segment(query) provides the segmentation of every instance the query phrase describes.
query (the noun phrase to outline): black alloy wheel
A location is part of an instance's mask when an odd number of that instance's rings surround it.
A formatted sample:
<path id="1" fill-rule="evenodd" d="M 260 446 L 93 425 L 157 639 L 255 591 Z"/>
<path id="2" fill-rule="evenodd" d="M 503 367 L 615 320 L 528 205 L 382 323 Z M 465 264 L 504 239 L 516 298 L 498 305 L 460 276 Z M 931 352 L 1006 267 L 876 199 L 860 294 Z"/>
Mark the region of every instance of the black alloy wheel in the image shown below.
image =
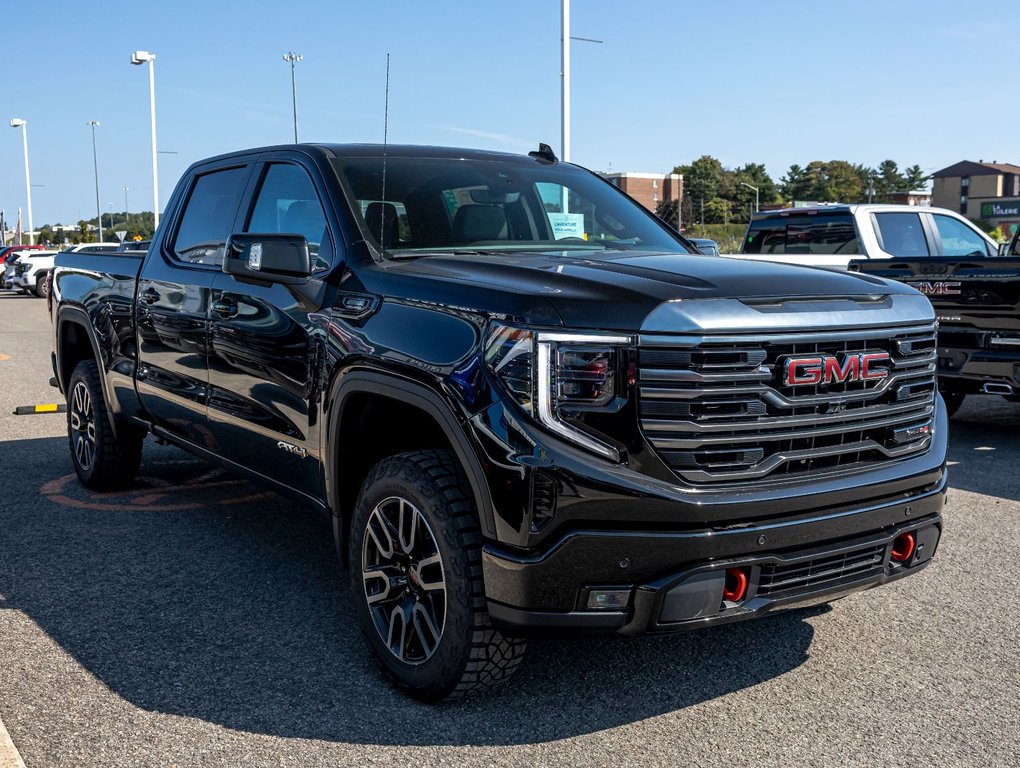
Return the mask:
<path id="1" fill-rule="evenodd" d="M 362 550 L 362 573 L 365 596 L 377 631 L 391 653 L 400 661 L 411 664 L 423 663 L 434 654 L 441 639 L 446 617 L 446 590 L 445 571 L 438 545 L 427 520 L 412 502 L 406 499 L 393 496 L 380 501 L 370 513 Z"/>

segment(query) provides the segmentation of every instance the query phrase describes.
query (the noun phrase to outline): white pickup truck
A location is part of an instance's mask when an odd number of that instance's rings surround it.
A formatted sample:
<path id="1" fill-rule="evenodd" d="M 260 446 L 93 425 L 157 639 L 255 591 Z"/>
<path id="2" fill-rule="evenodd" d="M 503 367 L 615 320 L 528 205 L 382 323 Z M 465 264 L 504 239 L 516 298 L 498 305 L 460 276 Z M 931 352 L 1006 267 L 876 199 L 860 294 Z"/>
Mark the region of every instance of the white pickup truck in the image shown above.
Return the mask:
<path id="1" fill-rule="evenodd" d="M 754 214 L 744 237 L 740 254 L 724 254 L 732 258 L 764 260 L 841 269 L 846 269 L 851 260 L 941 257 L 995 257 L 1000 253 L 997 243 L 964 217 L 947 209 L 904 205 L 848 204 L 784 209 Z"/>

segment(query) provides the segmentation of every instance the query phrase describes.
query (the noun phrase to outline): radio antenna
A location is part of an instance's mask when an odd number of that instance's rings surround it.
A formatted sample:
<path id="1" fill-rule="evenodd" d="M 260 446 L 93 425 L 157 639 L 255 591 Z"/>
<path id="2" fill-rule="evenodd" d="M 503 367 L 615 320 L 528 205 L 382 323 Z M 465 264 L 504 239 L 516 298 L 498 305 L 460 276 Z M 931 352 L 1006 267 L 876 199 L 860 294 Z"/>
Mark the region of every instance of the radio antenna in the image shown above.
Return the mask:
<path id="1" fill-rule="evenodd" d="M 385 251 L 386 245 L 384 241 L 385 226 L 386 184 L 387 160 L 388 132 L 388 105 L 389 85 L 390 63 L 390 54 L 387 52 L 386 59 L 385 94 L 384 101 L 384 130 L 383 153 L 382 178 L 382 188 L 381 192 L 382 202 L 380 209 L 380 236 L 379 240 L 381 248 Z"/>

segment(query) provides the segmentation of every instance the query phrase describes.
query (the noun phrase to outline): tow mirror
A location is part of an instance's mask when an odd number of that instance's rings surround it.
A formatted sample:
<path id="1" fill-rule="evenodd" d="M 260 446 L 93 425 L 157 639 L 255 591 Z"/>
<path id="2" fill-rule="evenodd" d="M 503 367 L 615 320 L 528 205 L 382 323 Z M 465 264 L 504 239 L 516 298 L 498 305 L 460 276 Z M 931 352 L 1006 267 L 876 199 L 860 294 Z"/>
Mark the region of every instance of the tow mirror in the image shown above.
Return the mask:
<path id="1" fill-rule="evenodd" d="M 306 284 L 311 274 L 311 259 L 306 238 L 302 235 L 274 233 L 234 233 L 227 241 L 222 271 L 239 279 L 291 285 Z"/>

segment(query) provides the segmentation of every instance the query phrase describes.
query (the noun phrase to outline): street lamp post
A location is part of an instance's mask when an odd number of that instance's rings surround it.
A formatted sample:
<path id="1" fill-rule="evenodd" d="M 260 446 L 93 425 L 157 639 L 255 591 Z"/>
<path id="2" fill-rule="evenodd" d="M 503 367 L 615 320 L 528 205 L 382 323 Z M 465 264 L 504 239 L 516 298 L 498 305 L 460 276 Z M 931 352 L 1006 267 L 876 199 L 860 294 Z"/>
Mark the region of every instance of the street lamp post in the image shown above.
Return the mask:
<path id="1" fill-rule="evenodd" d="M 759 188 L 747 183 L 741 182 L 740 185 L 752 189 L 755 193 L 755 206 L 754 211 L 756 214 L 759 210 Z"/>
<path id="2" fill-rule="evenodd" d="M 289 62 L 291 67 L 292 83 L 292 97 L 293 113 L 294 135 L 294 142 L 299 144 L 298 131 L 298 119 L 296 97 L 296 79 L 295 64 L 303 59 L 302 55 L 292 52 L 288 52 L 283 55 L 283 60 Z"/>
<path id="3" fill-rule="evenodd" d="M 23 139 L 25 170 L 29 237 L 29 245 L 34 244 L 34 233 L 32 207 L 31 188 L 27 134 L 27 121 L 19 118 L 10 119 L 10 126 L 13 128 L 21 127 L 23 132 Z"/>
<path id="4" fill-rule="evenodd" d="M 127 218 L 129 209 L 128 204 L 128 194 L 129 188 L 125 186 L 121 189 L 124 193 L 125 209 L 125 218 Z"/>
<path id="5" fill-rule="evenodd" d="M 570 40 L 600 44 L 605 41 L 596 39 L 570 36 L 570 0 L 561 0 L 561 159 L 566 162 L 570 161 L 571 150 L 570 145 L 571 116 L 570 111 L 570 89 L 571 85 L 570 62 Z"/>
<path id="6" fill-rule="evenodd" d="M 102 222 L 102 215 L 100 203 L 99 181 L 95 129 L 101 125 L 99 121 L 89 120 L 86 124 L 91 127 L 92 133 L 93 154 L 94 164 L 95 186 L 97 210 L 98 234 L 98 242 L 104 242 Z"/>
<path id="7" fill-rule="evenodd" d="M 136 65 L 149 64 L 150 106 L 151 137 L 153 196 L 154 230 L 159 227 L 159 206 L 157 162 L 156 114 L 155 107 L 154 64 L 156 56 L 148 51 L 135 51 L 131 58 L 131 64 Z"/>

